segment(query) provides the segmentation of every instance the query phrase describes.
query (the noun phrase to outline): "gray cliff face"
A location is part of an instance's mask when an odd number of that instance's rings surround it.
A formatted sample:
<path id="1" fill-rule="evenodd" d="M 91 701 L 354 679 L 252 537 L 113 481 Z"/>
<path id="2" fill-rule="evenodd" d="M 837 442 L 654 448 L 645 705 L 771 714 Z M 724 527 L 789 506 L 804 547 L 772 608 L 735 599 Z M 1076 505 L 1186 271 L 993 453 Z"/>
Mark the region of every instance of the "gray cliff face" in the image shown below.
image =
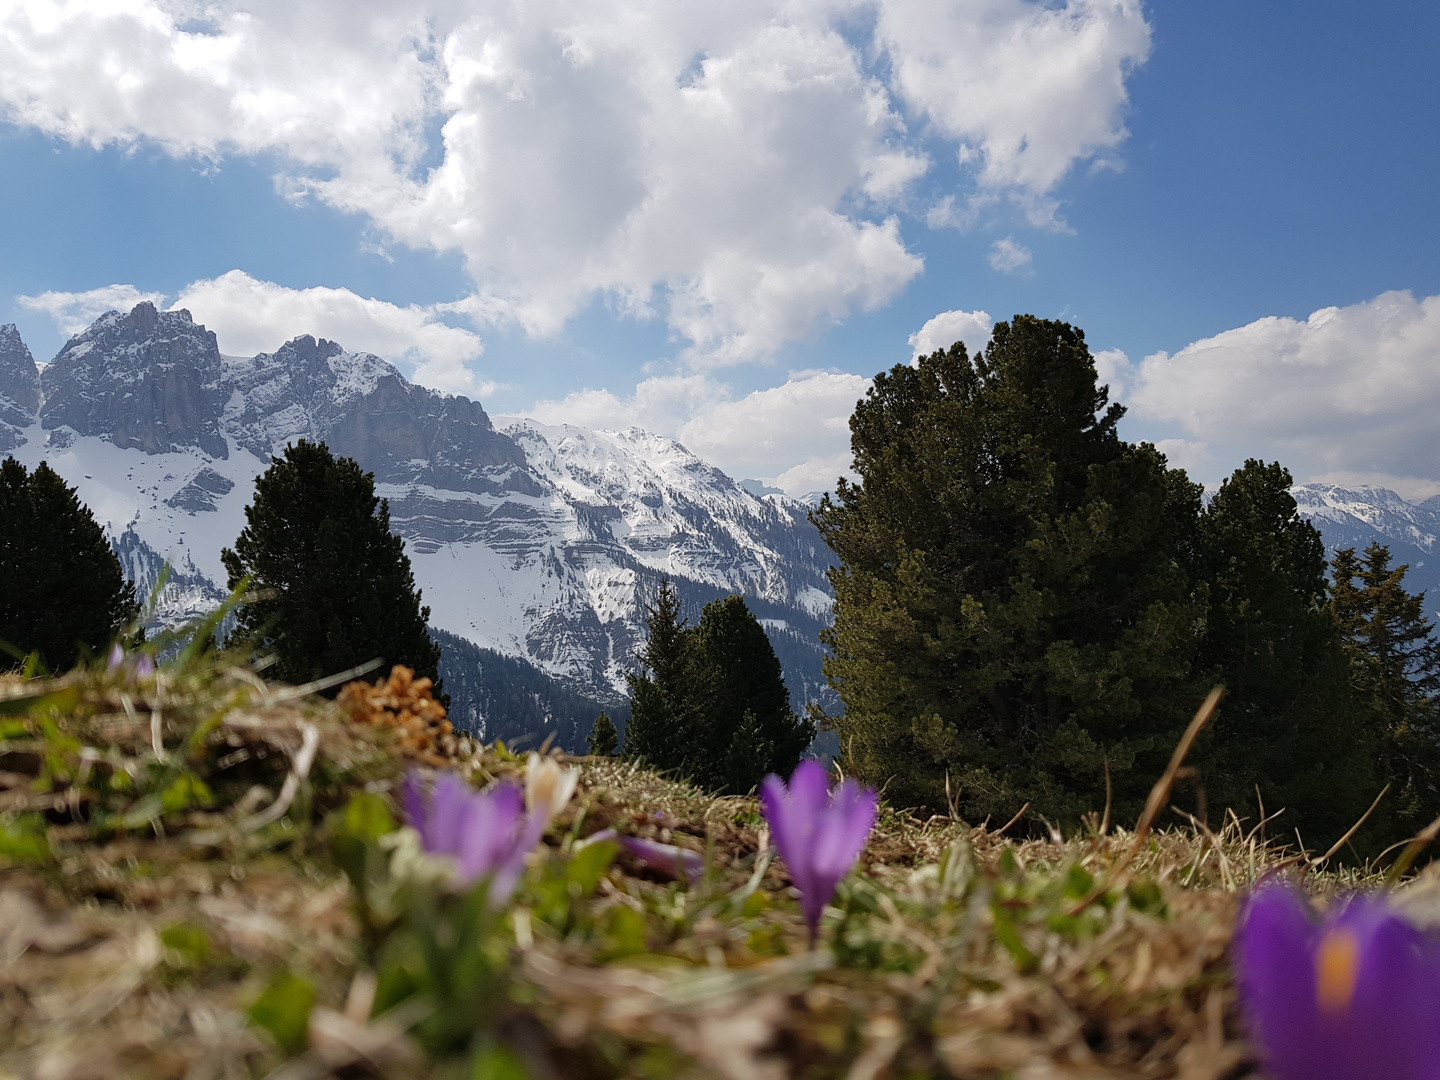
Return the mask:
<path id="1" fill-rule="evenodd" d="M 153 455 L 196 446 L 214 458 L 228 458 L 228 446 L 220 430 L 220 408 L 224 400 L 215 385 L 222 365 L 214 333 L 194 324 L 188 310 L 160 312 L 147 301 L 126 314 L 110 311 L 84 332 L 70 340 L 44 372 L 41 423 L 46 430 L 67 428 L 81 436 L 104 436 L 120 448 L 139 448 Z"/>
<path id="2" fill-rule="evenodd" d="M 480 404 L 448 396 L 408 383 L 394 367 L 374 355 L 346 353 L 338 344 L 306 335 L 288 342 L 276 352 L 247 359 L 229 359 L 221 381 L 231 404 L 225 419 L 240 445 L 263 457 L 298 438 L 324 440 L 335 453 L 354 458 L 383 484 L 428 484 L 459 491 L 494 493 L 527 483 L 523 456 L 511 440 L 495 431 Z"/>
<path id="3" fill-rule="evenodd" d="M 15 324 L 0 325 L 0 452 L 13 450 L 23 442 L 23 430 L 35 424 L 41 399 L 39 370 L 28 348 L 21 339 Z"/>

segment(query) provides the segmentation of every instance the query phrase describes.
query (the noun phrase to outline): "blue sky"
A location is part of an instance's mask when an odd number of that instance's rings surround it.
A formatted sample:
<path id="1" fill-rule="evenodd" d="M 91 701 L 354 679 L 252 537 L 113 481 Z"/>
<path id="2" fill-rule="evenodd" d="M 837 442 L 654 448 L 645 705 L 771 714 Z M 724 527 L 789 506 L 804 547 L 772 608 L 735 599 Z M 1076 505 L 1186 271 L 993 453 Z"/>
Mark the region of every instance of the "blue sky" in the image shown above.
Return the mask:
<path id="1" fill-rule="evenodd" d="M 200 35 L 178 5 L 129 0 L 105 19 L 35 0 L 0 16 L 0 321 L 14 321 L 42 361 L 103 300 L 154 294 L 186 303 L 219 332 L 222 351 L 249 352 L 309 331 L 383 354 L 424 383 L 477 395 L 490 411 L 609 426 L 635 422 L 672 434 L 732 473 L 776 479 L 795 493 L 824 485 L 844 463 L 844 415 L 871 373 L 912 357 L 911 337 L 942 313 L 1041 314 L 1081 325 L 1129 415 L 1128 435 L 1153 439 L 1200 478 L 1214 482 L 1249 455 L 1285 460 L 1300 478 L 1381 483 L 1418 498 L 1440 489 L 1440 237 L 1434 197 L 1440 168 L 1440 8 L 1412 3 L 1219 3 L 991 0 L 963 6 L 908 0 L 806 5 L 752 3 L 689 20 L 647 5 L 565 5 L 437 4 L 315 5 L 302 17 L 277 4 L 214 5 Z M 194 50 L 224 47 L 225 79 L 195 76 Z M 94 61 L 125 51 L 124 84 Z"/>

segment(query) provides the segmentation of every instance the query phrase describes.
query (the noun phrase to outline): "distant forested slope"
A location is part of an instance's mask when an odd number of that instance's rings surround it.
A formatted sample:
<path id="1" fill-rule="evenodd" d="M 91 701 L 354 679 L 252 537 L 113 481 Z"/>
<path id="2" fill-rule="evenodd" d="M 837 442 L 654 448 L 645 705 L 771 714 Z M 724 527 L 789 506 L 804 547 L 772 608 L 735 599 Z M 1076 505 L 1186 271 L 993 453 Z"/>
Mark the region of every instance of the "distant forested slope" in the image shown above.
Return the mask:
<path id="1" fill-rule="evenodd" d="M 450 718 L 456 730 L 469 733 L 490 742 L 501 738 L 509 745 L 535 750 L 553 733 L 554 744 L 570 752 L 584 753 L 591 727 L 600 710 L 608 711 L 623 734 L 626 709 L 623 703 L 598 701 L 525 661 L 482 647 L 449 632 L 432 628 L 431 637 L 443 649 L 438 670 L 451 700 Z"/>

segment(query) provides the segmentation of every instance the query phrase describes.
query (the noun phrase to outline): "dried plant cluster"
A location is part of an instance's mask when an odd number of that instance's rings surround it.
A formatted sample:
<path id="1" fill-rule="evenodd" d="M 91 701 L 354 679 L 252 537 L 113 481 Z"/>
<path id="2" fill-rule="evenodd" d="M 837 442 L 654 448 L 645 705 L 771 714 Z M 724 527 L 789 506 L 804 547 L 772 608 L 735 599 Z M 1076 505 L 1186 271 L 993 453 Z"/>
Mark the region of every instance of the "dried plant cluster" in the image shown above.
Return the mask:
<path id="1" fill-rule="evenodd" d="M 525 773 L 522 758 L 445 733 L 417 679 L 347 690 L 338 704 L 271 684 L 210 654 L 162 666 L 151 676 L 97 668 L 56 680 L 0 683 L 0 1075 L 50 1078 L 475 1075 L 474 1039 L 455 1055 L 455 1024 L 483 1031 L 491 1075 L 547 1077 L 1175 1077 L 1210 1080 L 1248 1075 L 1253 1066 L 1238 1017 L 1228 955 L 1241 892 L 1269 870 L 1297 872 L 1302 863 L 1233 820 L 1218 833 L 1195 826 L 1136 834 L 1095 826 L 1085 837 L 1017 840 L 942 817 L 923 822 L 884 807 L 858 869 L 840 884 L 814 949 L 783 862 L 775 857 L 756 799 L 713 797 L 620 760 L 560 759 L 579 770 L 577 792 L 555 816 L 507 908 L 479 919 L 485 978 L 463 979 L 465 897 L 420 891 L 397 876 L 402 834 L 373 820 L 401 814 L 404 770 L 448 771 L 478 788 Z M 412 996 L 390 1009 L 395 970 L 418 970 L 407 941 L 438 945 L 452 998 Z M 705 868 L 696 881 L 680 880 L 621 846 L 585 841 L 604 831 L 696 852 Z M 1311 873 L 1312 892 L 1345 883 Z"/>
<path id="2" fill-rule="evenodd" d="M 433 680 L 427 677 L 416 678 L 413 669 L 396 664 L 387 678 L 379 680 L 373 685 L 360 681 L 349 683 L 339 692 L 338 703 L 356 723 L 369 723 L 398 729 L 402 733 L 400 746 L 430 766 L 441 766 L 461 752 L 459 738 L 455 735 L 445 709 L 433 696 Z"/>

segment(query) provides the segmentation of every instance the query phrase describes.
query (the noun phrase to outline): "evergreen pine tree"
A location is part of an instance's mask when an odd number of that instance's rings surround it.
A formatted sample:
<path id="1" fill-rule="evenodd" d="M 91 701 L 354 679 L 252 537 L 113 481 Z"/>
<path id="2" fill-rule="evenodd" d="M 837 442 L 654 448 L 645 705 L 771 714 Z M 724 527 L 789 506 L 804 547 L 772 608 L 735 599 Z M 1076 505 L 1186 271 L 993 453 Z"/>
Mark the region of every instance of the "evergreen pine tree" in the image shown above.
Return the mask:
<path id="1" fill-rule="evenodd" d="M 677 771 L 699 785 L 715 791 L 748 792 L 770 771 L 789 776 L 814 735 L 814 724 L 793 714 L 781 667 L 764 630 L 739 595 L 707 603 L 698 625 L 690 626 L 680 617 L 678 595 L 666 578 L 655 603 L 647 607 L 647 644 L 638 656 L 645 669 L 627 676 L 631 693 L 625 752 L 657 767 Z"/>
<path id="2" fill-rule="evenodd" d="M 1255 821 L 1260 813 L 1257 792 L 1271 812 L 1285 807 L 1287 824 L 1307 838 L 1338 837 L 1360 816 L 1383 785 L 1374 763 L 1378 747 L 1363 723 L 1356 724 L 1348 670 L 1334 618 L 1326 609 L 1325 552 L 1319 531 L 1298 515 L 1290 473 L 1278 464 L 1249 460 L 1226 481 L 1199 518 L 1196 573 L 1209 584 L 1210 607 L 1198 665 L 1228 689 L 1198 757 L 1210 801 Z M 1374 819 L 1366 835 L 1376 835 Z"/>
<path id="3" fill-rule="evenodd" d="M 678 769 L 685 763 L 699 724 L 691 688 L 696 678 L 693 655 L 687 646 L 687 627 L 679 612 L 679 598 L 668 578 L 662 579 L 655 603 L 646 605 L 646 646 L 636 655 L 644 670 L 626 674 L 630 695 L 630 709 L 625 746 L 625 756 L 642 759 L 659 769 Z"/>
<path id="4" fill-rule="evenodd" d="M 236 634 L 275 654 L 274 676 L 298 685 L 379 657 L 387 667 L 403 663 L 421 676 L 436 678 L 440 651 L 426 632 L 429 609 L 422 606 L 402 539 L 390 532 L 388 503 L 375 497 L 373 474 L 363 472 L 352 458 L 335 458 L 324 444 L 302 440 L 286 449 L 257 480 L 254 498 L 246 510 L 247 525 L 232 550 L 221 552 L 231 589 L 250 576 L 254 601 L 239 608 Z"/>
<path id="5" fill-rule="evenodd" d="M 1440 814 L 1440 644 L 1423 609 L 1424 594 L 1411 594 L 1403 587 L 1408 565 L 1391 567 L 1389 547 L 1374 541 L 1358 558 L 1353 548 L 1337 550 L 1331 564 L 1331 611 L 1339 626 L 1357 706 L 1368 719 L 1373 738 L 1379 744 L 1381 771 L 1392 786 L 1395 825 L 1390 839 L 1403 839 Z"/>
<path id="6" fill-rule="evenodd" d="M 46 667 L 57 672 L 73 666 L 83 652 L 98 653 L 137 615 L 133 586 L 125 580 L 121 566 L 90 510 L 80 502 L 76 489 L 69 487 L 46 463 L 39 463 L 31 474 L 15 458 L 6 458 L 0 466 L 0 640 L 23 653 L 37 652 Z"/>
<path id="7" fill-rule="evenodd" d="M 1007 817 L 1027 801 L 1051 819 L 1069 822 L 1104 803 L 1106 764 L 1114 780 L 1117 814 L 1136 812 L 1204 690 L 1190 670 L 1204 618 L 1204 601 L 1185 572 L 1201 491 L 1151 446 L 1125 444 L 1115 433 L 1123 409 L 1108 402 L 1081 332 L 1066 324 L 1019 316 L 996 326 L 989 347 L 972 362 L 963 344 L 880 374 L 850 420 L 857 485 L 843 481 L 812 517 L 840 561 L 830 578 L 837 598 L 826 674 L 846 705 L 838 724 L 842 743 L 867 781 L 883 785 L 898 804 L 943 806 L 947 771 L 960 786 L 960 809 L 969 817 Z"/>
<path id="8" fill-rule="evenodd" d="M 735 794 L 750 792 L 771 771 L 788 778 L 815 735 L 815 725 L 793 713 L 781 666 L 764 629 L 740 596 L 734 595 L 706 604 L 691 640 L 703 675 L 704 699 L 697 703 L 704 716 L 701 739 L 696 749 L 694 774 L 710 788 Z"/>
<path id="9" fill-rule="evenodd" d="M 602 711 L 597 717 L 590 733 L 587 737 L 587 744 L 590 755 L 609 757 L 615 756 L 618 750 L 619 742 L 618 730 L 607 712 Z"/>
<path id="10" fill-rule="evenodd" d="M 769 771 L 788 776 L 790 774 L 770 767 L 775 751 L 773 742 L 768 738 L 765 730 L 753 712 L 745 711 L 734 729 L 719 770 L 723 779 L 716 787 L 734 794 L 748 794 L 754 790 Z"/>

